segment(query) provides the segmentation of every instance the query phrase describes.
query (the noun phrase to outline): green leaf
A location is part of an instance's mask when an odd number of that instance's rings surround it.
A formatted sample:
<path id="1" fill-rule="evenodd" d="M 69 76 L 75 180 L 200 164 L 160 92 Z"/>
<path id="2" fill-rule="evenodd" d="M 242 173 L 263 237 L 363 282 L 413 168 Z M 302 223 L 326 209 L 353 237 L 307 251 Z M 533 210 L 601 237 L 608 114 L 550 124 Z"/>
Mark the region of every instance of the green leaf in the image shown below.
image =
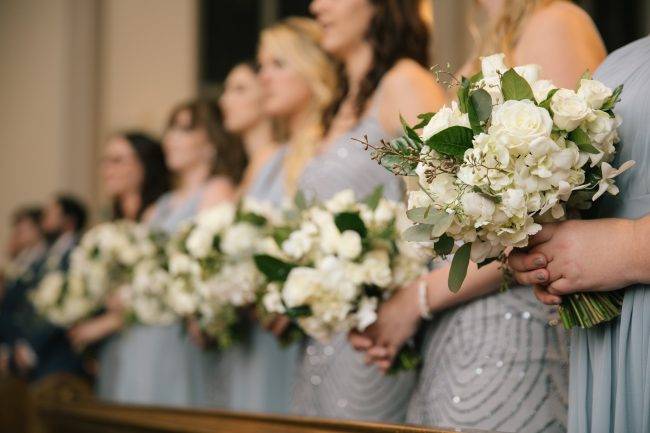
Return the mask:
<path id="1" fill-rule="evenodd" d="M 364 203 L 372 210 L 374 211 L 377 207 L 382 197 L 383 197 L 384 187 L 383 185 L 378 185 L 369 196 L 364 199 Z"/>
<path id="2" fill-rule="evenodd" d="M 454 239 L 444 233 L 434 244 L 434 250 L 438 255 L 443 256 L 450 254 L 452 252 L 454 244 Z"/>
<path id="3" fill-rule="evenodd" d="M 417 224 L 410 227 L 403 232 L 401 236 L 405 241 L 412 242 L 425 242 L 431 240 L 431 231 L 433 228 L 433 226 L 428 224 Z"/>
<path id="4" fill-rule="evenodd" d="M 469 78 L 469 85 L 471 86 L 475 84 L 484 78 L 483 72 L 481 71 L 480 71 Z"/>
<path id="5" fill-rule="evenodd" d="M 304 210 L 308 208 L 308 204 L 305 196 L 303 192 L 299 190 L 299 191 L 296 192 L 294 199 L 294 203 L 296 207 L 300 210 Z"/>
<path id="6" fill-rule="evenodd" d="M 341 233 L 347 230 L 352 230 L 357 232 L 361 237 L 361 238 L 365 238 L 367 234 L 367 229 L 365 225 L 358 212 L 343 212 L 336 215 L 334 219 L 335 224 Z"/>
<path id="7" fill-rule="evenodd" d="M 470 98 L 471 105 L 473 106 L 480 122 L 484 122 L 488 120 L 491 114 L 492 110 L 492 99 L 490 95 L 485 89 L 479 89 L 471 93 Z"/>
<path id="8" fill-rule="evenodd" d="M 286 308 L 286 314 L 289 318 L 293 319 L 297 319 L 297 318 L 310 316 L 312 314 L 310 306 L 306 305 L 301 305 L 303 306 L 299 306 L 290 308 Z"/>
<path id="9" fill-rule="evenodd" d="M 550 107 L 551 102 L 553 97 L 555 94 L 559 89 L 555 88 L 555 89 L 550 90 L 546 97 L 543 101 L 538 104 L 540 107 L 545 108 L 552 117 L 553 113 Z"/>
<path id="10" fill-rule="evenodd" d="M 415 130 L 408 125 L 405 120 L 400 113 L 400 121 L 402 125 L 405 135 L 411 140 L 417 143 L 422 143 L 421 139 Z"/>
<path id="11" fill-rule="evenodd" d="M 275 227 L 273 230 L 272 236 L 276 243 L 279 247 L 282 247 L 283 242 L 287 240 L 290 236 L 293 230 L 289 227 Z"/>
<path id="12" fill-rule="evenodd" d="M 417 223 L 431 225 L 430 238 L 436 238 L 444 234 L 447 229 L 448 229 L 453 216 L 443 211 L 436 210 L 430 207 L 411 208 L 407 212 L 407 217 L 411 220 Z"/>
<path id="13" fill-rule="evenodd" d="M 287 262 L 285 262 L 269 255 L 254 255 L 254 261 L 259 271 L 271 282 L 285 282 L 292 269 L 298 266 Z"/>
<path id="14" fill-rule="evenodd" d="M 434 115 L 437 113 L 433 112 L 427 112 L 429 113 L 424 113 L 420 114 L 417 116 L 420 121 L 419 123 L 413 126 L 413 129 L 420 129 L 426 126 Z"/>
<path id="15" fill-rule="evenodd" d="M 459 291 L 466 276 L 469 264 L 471 248 L 472 243 L 466 243 L 459 248 L 454 255 L 449 272 L 448 283 L 449 289 L 456 294 Z"/>
<path id="16" fill-rule="evenodd" d="M 441 131 L 429 138 L 426 143 L 431 149 L 435 150 L 439 153 L 460 158 L 464 156 L 465 151 L 473 146 L 472 142 L 473 136 L 473 131 L 469 128 L 461 126 L 452 126 Z"/>
<path id="17" fill-rule="evenodd" d="M 620 97 L 623 89 L 623 85 L 618 85 L 613 91 L 612 96 L 606 100 L 601 108 L 601 110 L 605 111 L 609 111 L 613 110 L 616 104 L 621 101 Z"/>
<path id="18" fill-rule="evenodd" d="M 267 223 L 267 219 L 266 218 L 260 215 L 253 213 L 248 212 L 244 212 L 239 215 L 239 220 L 242 222 L 246 222 L 252 225 L 257 226 L 262 226 Z"/>
<path id="19" fill-rule="evenodd" d="M 528 100 L 535 101 L 532 89 L 526 80 L 518 74 L 515 70 L 511 68 L 502 75 L 501 80 L 501 88 L 505 100 Z"/>
<path id="20" fill-rule="evenodd" d="M 479 269 L 499 259 L 497 258 L 499 257 L 491 257 L 493 258 L 488 258 L 483 261 L 482 262 L 477 264 Z"/>
<path id="21" fill-rule="evenodd" d="M 590 139 L 588 135 L 585 131 L 580 128 L 577 128 L 568 134 L 568 139 L 576 144 L 579 149 L 584 152 L 595 154 L 599 153 L 599 150 L 592 145 Z"/>
<path id="22" fill-rule="evenodd" d="M 470 81 L 463 77 L 462 76 L 462 81 L 457 93 L 458 99 L 459 108 L 462 113 L 468 113 L 469 101 L 469 91 Z"/>

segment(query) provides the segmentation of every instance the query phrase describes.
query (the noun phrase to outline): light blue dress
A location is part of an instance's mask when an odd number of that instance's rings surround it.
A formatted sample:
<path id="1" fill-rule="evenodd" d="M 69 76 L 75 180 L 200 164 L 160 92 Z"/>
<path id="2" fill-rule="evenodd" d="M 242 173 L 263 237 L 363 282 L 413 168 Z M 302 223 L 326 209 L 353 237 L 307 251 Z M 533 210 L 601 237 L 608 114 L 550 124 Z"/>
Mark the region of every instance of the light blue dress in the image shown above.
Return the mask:
<path id="1" fill-rule="evenodd" d="M 409 397 L 415 383 L 416 372 L 399 373 L 393 376 L 385 376 L 377 368 L 365 365 L 364 355 L 354 350 L 347 341 L 347 335 L 339 334 L 328 344 L 322 344 L 310 338 L 304 345 L 300 356 L 292 407 L 295 413 L 312 416 L 392 422 L 403 422 Z M 363 118 L 350 130 L 330 143 L 323 153 L 316 155 L 306 167 L 299 181 L 299 187 L 309 199 L 326 200 L 344 189 L 352 189 L 359 199 L 367 196 L 379 185 L 383 185 L 385 197 L 395 200 L 403 200 L 404 186 L 402 180 L 387 171 L 371 159 L 370 155 L 359 142 L 354 142 L 352 138 L 361 139 L 366 135 L 371 143 L 378 143 L 382 139 L 388 139 L 396 135 L 384 131 L 377 117 L 377 106 L 372 106 L 368 115 Z"/>
<path id="2" fill-rule="evenodd" d="M 626 288 L 621 318 L 589 330 L 576 329 L 572 336 L 569 406 L 569 433 L 650 433 L 650 288 L 644 284 Z M 595 77 L 611 87 L 624 83 L 624 89 L 616 111 L 621 117 L 619 153 L 615 167 L 628 160 L 636 160 L 636 165 L 616 179 L 621 191 L 618 196 L 605 198 L 599 216 L 634 219 L 647 215 L 650 210 L 650 37 L 646 37 L 616 51 L 609 56 L 597 71 Z M 647 238 L 638 242 L 649 242 Z"/>
<path id="3" fill-rule="evenodd" d="M 295 369 L 298 346 L 282 347 L 275 336 L 254 323 L 249 342 L 233 347 L 233 356 L 237 359 L 233 366 L 233 374 L 231 398 L 231 409 L 236 410 L 262 412 L 287 413 L 290 407 L 290 399 Z M 279 206 L 284 199 L 284 179 L 282 168 L 286 147 L 282 147 L 275 153 L 261 170 L 248 191 L 247 195 L 255 200 Z"/>
<path id="4" fill-rule="evenodd" d="M 214 351 L 204 351 L 195 346 L 185 333 L 180 322 L 166 326 L 133 325 L 111 339 L 104 349 L 103 358 L 109 359 L 114 368 L 113 377 L 102 377 L 101 371 L 99 382 L 100 397 L 117 402 L 177 406 L 204 406 L 223 407 L 229 404 L 230 376 L 228 366 L 229 357 Z M 182 223 L 196 215 L 202 196 L 203 189 L 200 189 L 182 203 L 172 208 L 170 192 L 158 200 L 150 226 L 170 234 L 178 230 Z"/>

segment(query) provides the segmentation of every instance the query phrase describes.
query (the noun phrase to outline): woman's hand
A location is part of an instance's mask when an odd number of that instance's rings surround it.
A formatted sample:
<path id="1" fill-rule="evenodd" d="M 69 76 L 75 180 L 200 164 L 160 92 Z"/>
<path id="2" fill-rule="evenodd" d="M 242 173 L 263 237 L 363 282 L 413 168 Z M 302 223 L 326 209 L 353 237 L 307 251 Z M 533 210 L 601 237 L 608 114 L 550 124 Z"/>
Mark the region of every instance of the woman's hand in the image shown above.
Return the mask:
<path id="1" fill-rule="evenodd" d="M 380 305 L 376 322 L 363 332 L 352 332 L 349 337 L 349 341 L 356 350 L 366 351 L 366 362 L 375 364 L 384 372 L 389 370 L 395 357 L 406 342 L 415 335 L 421 322 L 420 311 L 418 303 L 418 286 L 421 280 L 417 280 L 397 291 L 391 298 Z"/>
<path id="2" fill-rule="evenodd" d="M 641 266 L 637 259 L 640 254 L 637 250 L 637 246 L 644 239 L 635 234 L 635 221 L 620 219 L 600 219 L 598 220 L 573 220 L 550 224 L 546 224 L 541 232 L 531 238 L 529 245 L 529 252 L 517 251 L 511 254 L 508 261 L 518 282 L 522 284 L 535 286 L 535 293 L 539 300 L 548 304 L 560 304 L 562 295 L 584 291 L 608 291 L 620 289 L 639 281 L 638 271 Z M 544 260 L 548 263 L 544 266 L 540 266 Z"/>
<path id="3" fill-rule="evenodd" d="M 287 329 L 291 323 L 291 320 L 285 315 L 281 314 L 277 314 L 263 325 L 265 329 L 272 333 L 276 338 L 281 338 L 281 337 Z"/>
<path id="4" fill-rule="evenodd" d="M 202 349 L 207 347 L 208 340 L 203 332 L 199 323 L 198 319 L 194 318 L 189 318 L 187 321 L 187 328 L 188 334 L 192 342 L 197 346 Z"/>
<path id="5" fill-rule="evenodd" d="M 70 329 L 67 333 L 74 350 L 81 351 L 88 346 L 118 331 L 123 326 L 123 319 L 120 313 L 110 311 L 102 315 L 77 324 Z"/>

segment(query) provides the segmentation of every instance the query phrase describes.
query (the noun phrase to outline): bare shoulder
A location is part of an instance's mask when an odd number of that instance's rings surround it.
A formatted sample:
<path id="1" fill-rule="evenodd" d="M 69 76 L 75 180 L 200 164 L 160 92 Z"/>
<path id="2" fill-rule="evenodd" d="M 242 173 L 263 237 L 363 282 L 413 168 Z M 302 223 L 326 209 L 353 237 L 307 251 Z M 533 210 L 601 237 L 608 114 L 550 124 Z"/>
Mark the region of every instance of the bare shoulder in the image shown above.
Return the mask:
<path id="1" fill-rule="evenodd" d="M 405 90 L 414 90 L 421 91 L 428 90 L 435 91 L 437 84 L 432 73 L 416 62 L 411 59 L 400 59 L 386 74 L 382 83 L 382 90 L 387 93 L 392 94 L 399 94 Z"/>
<path id="2" fill-rule="evenodd" d="M 580 33 L 586 34 L 591 33 L 597 36 L 597 31 L 594 22 L 585 10 L 571 2 L 562 0 L 553 2 L 545 7 L 540 8 L 532 14 L 524 30 L 522 37 L 530 36 L 538 37 L 543 34 L 546 40 L 552 36 Z"/>
<path id="3" fill-rule="evenodd" d="M 223 201 L 230 201 L 234 200 L 236 193 L 236 187 L 230 178 L 225 176 L 215 176 L 206 183 L 200 208 L 203 209 L 213 206 Z"/>

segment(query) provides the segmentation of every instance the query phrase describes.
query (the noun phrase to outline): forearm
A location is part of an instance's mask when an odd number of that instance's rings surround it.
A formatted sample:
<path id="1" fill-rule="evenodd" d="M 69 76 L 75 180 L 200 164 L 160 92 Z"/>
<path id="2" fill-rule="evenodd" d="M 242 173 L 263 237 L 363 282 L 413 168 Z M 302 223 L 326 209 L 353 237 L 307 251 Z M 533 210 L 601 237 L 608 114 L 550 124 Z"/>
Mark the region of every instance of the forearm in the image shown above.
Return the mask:
<path id="1" fill-rule="evenodd" d="M 641 284 L 650 284 L 650 213 L 643 218 L 633 221 L 632 228 L 632 244 L 630 249 L 629 247 L 630 255 L 631 271 L 635 282 Z"/>
<path id="2" fill-rule="evenodd" d="M 494 262 L 479 269 L 476 264 L 470 263 L 466 278 L 460 290 L 456 293 L 451 292 L 448 287 L 448 279 L 450 264 L 444 267 L 433 271 L 426 277 L 428 285 L 427 297 L 428 305 L 434 312 L 444 310 L 496 291 L 500 288 L 503 277 L 499 262 Z"/>

